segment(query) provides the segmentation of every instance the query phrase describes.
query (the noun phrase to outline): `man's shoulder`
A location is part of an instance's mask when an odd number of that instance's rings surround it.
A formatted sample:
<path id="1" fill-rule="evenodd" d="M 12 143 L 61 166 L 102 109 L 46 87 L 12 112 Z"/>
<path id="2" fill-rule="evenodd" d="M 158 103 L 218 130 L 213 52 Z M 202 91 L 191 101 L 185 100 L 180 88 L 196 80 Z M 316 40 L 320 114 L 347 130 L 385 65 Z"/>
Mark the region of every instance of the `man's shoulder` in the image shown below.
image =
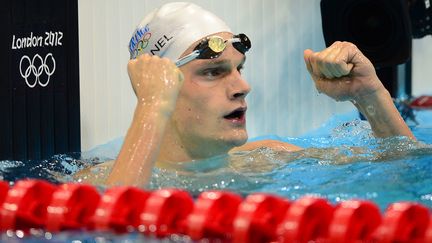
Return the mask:
<path id="1" fill-rule="evenodd" d="M 284 151 L 291 152 L 301 150 L 302 148 L 292 144 L 287 143 L 282 141 L 270 139 L 264 139 L 266 140 L 261 140 L 250 142 L 247 143 L 241 146 L 233 148 L 230 152 L 243 151 L 249 151 L 254 150 L 260 148 L 271 148 L 272 150 L 279 151 Z"/>

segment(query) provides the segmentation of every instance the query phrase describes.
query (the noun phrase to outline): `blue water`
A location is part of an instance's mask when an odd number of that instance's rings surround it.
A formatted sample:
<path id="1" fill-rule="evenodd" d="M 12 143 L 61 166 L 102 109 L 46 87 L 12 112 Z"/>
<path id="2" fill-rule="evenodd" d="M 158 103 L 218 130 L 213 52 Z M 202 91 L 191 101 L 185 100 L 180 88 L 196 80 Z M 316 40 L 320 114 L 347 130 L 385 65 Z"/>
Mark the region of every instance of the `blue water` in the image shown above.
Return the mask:
<path id="1" fill-rule="evenodd" d="M 196 161 L 173 165 L 176 170 L 155 169 L 149 188 L 179 187 L 189 190 L 194 196 L 203 191 L 213 189 L 223 189 L 232 190 L 244 195 L 259 191 L 271 192 L 292 199 L 296 199 L 306 194 L 314 194 L 328 199 L 333 202 L 353 198 L 372 199 L 383 210 L 392 202 L 406 200 L 419 202 L 432 209 L 432 111 L 416 111 L 416 118 L 420 125 L 410 127 L 420 142 L 414 142 L 404 138 L 378 139 L 374 138 L 368 123 L 358 119 L 356 112 L 334 116 L 327 122 L 317 129 L 297 138 L 282 138 L 272 135 L 251 139 L 256 140 L 269 138 L 276 139 L 300 146 L 306 149 L 295 153 L 277 152 L 267 149 L 260 149 L 250 152 L 243 152 L 228 156 L 221 156 L 201 161 Z M 81 181 L 72 174 L 88 166 L 115 159 L 122 142 L 120 138 L 80 154 L 57 155 L 48 160 L 40 161 L 0 161 L 0 178 L 11 182 L 28 177 L 45 179 L 55 182 Z M 104 173 L 96 169 L 94 173 Z"/>
<path id="2" fill-rule="evenodd" d="M 432 111 L 415 111 L 416 123 L 408 123 L 419 142 L 414 142 L 402 137 L 383 139 L 374 138 L 368 123 L 357 118 L 357 112 L 334 116 L 327 122 L 317 129 L 297 138 L 282 138 L 271 135 L 252 139 L 256 140 L 269 138 L 276 139 L 300 146 L 306 149 L 295 153 L 277 152 L 267 149 L 258 149 L 254 151 L 238 153 L 228 156 L 221 156 L 201 161 L 173 164 L 176 169 L 155 169 L 148 190 L 167 187 L 181 187 L 196 195 L 205 190 L 218 189 L 231 190 L 243 195 L 261 191 L 280 195 L 293 200 L 308 194 L 311 194 L 326 198 L 333 204 L 347 199 L 358 198 L 374 201 L 383 211 L 394 201 L 418 201 L 432 210 Z M 58 155 L 43 161 L 0 161 L 0 177 L 11 182 L 24 178 L 43 178 L 56 183 L 83 180 L 72 175 L 83 168 L 116 158 L 123 139 L 120 138 L 95 148 L 90 151 L 79 154 Z M 142 241 L 141 235 L 133 234 L 129 236 L 109 236 L 117 241 Z M 91 235 L 71 235 L 85 242 L 94 242 L 99 236 Z M 69 232 L 55 235 L 52 240 L 58 242 L 71 238 Z M 9 240 L 18 238 L 2 235 Z M 96 174 L 104 171 L 95 171 Z"/>
<path id="3" fill-rule="evenodd" d="M 151 184 L 151 188 L 170 187 L 174 186 L 184 188 L 195 194 L 211 189 L 229 189 L 244 195 L 259 191 L 273 193 L 294 200 L 307 194 L 311 194 L 326 198 L 333 203 L 348 199 L 357 198 L 372 200 L 384 211 L 390 203 L 398 201 L 412 201 L 419 202 L 432 209 L 432 112 L 418 112 L 417 119 L 421 124 L 411 128 L 420 142 L 414 142 L 402 137 L 398 137 L 387 139 L 377 139 L 373 137 L 369 124 L 356 118 L 358 113 L 353 113 L 335 116 L 321 127 L 299 138 L 280 138 L 276 136 L 268 136 L 255 139 L 271 138 L 285 141 L 305 148 L 305 150 L 293 153 L 275 152 L 268 149 L 260 149 L 250 152 L 239 153 L 231 156 L 223 156 L 203 161 L 187 162 L 175 171 L 156 169 Z"/>

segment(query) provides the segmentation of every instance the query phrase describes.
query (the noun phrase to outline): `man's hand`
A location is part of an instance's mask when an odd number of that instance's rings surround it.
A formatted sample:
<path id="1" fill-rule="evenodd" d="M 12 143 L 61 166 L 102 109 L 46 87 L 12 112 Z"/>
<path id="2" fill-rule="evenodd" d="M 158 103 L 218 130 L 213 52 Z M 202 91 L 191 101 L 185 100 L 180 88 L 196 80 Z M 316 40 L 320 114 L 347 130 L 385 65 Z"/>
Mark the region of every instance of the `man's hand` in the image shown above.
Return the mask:
<path id="1" fill-rule="evenodd" d="M 111 172 L 105 181 L 105 185 L 119 185 L 146 186 L 151 178 L 152 169 L 158 157 L 163 138 L 164 131 L 172 113 L 175 109 L 177 97 L 183 83 L 183 76 L 180 70 L 168 59 L 144 54 L 128 62 L 128 72 L 134 90 L 138 100 L 131 126 L 129 128 L 119 154 L 112 168 Z"/>
<path id="2" fill-rule="evenodd" d="M 372 64 L 361 52 L 354 44 L 347 42 L 338 42 L 334 43 L 329 47 L 320 52 L 314 52 L 308 49 L 304 51 L 304 57 L 307 68 L 312 77 L 319 92 L 323 93 L 338 101 L 347 101 L 345 100 L 359 101 L 363 98 L 378 91 L 385 89 L 377 76 L 374 68 Z"/>
<path id="3" fill-rule="evenodd" d="M 170 114 L 174 110 L 178 94 L 183 84 L 183 75 L 173 62 L 166 58 L 161 58 L 157 56 L 151 56 L 147 54 L 143 54 L 135 59 L 129 61 L 128 66 L 128 72 L 133 88 L 138 99 L 138 105 L 149 106 L 155 107 L 168 114 Z"/>
<path id="4" fill-rule="evenodd" d="M 307 68 L 311 75 L 319 92 L 324 93 L 330 97 L 338 101 L 352 101 L 362 114 L 366 116 L 374 132 L 377 137 L 406 136 L 415 139 L 412 133 L 400 115 L 393 103 L 392 98 L 379 79 L 372 64 L 361 52 L 354 44 L 347 42 L 335 42 L 331 46 L 320 52 L 315 52 L 308 50 L 304 50 L 304 57 Z"/>

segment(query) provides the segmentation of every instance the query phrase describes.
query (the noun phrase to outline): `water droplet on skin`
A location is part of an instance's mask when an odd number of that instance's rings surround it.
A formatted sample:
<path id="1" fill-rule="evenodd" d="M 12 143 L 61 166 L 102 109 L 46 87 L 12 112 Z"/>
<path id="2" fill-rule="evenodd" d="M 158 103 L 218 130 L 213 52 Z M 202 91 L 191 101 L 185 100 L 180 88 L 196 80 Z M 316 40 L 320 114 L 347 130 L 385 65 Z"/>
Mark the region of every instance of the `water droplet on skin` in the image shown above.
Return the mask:
<path id="1" fill-rule="evenodd" d="M 370 106 L 372 105 L 368 106 L 367 105 L 366 110 L 367 114 L 373 116 L 375 115 L 375 110 L 374 106 Z"/>
<path id="2" fill-rule="evenodd" d="M 96 174 L 100 172 L 100 168 L 96 167 L 92 167 L 90 170 L 91 173 Z"/>

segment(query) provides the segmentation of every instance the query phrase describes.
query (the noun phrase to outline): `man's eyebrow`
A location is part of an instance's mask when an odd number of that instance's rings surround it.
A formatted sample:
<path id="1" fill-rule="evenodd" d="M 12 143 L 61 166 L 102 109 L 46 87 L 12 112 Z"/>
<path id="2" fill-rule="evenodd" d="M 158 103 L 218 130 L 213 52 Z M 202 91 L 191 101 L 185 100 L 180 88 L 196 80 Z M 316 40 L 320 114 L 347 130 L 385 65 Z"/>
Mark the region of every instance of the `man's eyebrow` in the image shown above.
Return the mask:
<path id="1" fill-rule="evenodd" d="M 208 66 L 213 66 L 226 65 L 230 65 L 230 61 L 228 59 L 224 59 L 222 60 L 213 60 L 215 61 L 211 60 L 211 61 L 206 63 L 205 65 Z"/>
<path id="2" fill-rule="evenodd" d="M 231 65 L 231 63 L 230 59 L 224 59 L 220 60 L 214 60 L 214 61 L 212 60 L 209 62 L 203 65 L 206 66 L 216 66 L 223 65 L 221 66 L 226 65 Z M 240 65 L 243 65 L 246 61 L 246 57 L 245 55 L 240 63 Z"/>

